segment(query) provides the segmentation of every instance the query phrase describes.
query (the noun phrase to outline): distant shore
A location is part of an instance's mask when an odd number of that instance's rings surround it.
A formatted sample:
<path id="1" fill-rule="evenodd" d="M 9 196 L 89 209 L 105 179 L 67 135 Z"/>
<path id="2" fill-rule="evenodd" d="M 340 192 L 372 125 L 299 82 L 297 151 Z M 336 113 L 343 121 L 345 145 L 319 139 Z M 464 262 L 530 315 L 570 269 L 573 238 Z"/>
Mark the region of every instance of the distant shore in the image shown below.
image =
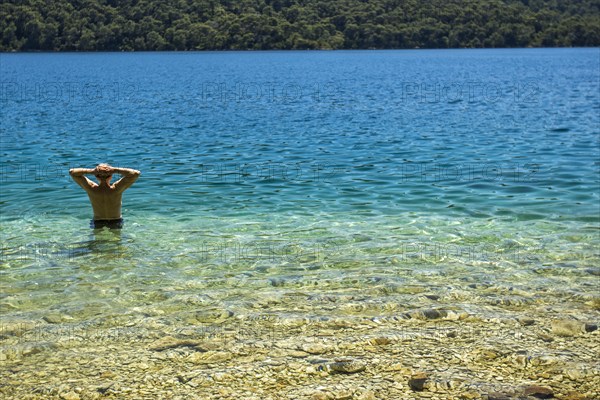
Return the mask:
<path id="1" fill-rule="evenodd" d="M 464 48 L 566 47 L 600 46 L 600 36 L 597 29 L 600 24 L 600 15 L 594 1 L 572 3 L 505 1 L 458 2 L 454 1 L 408 2 L 337 0 L 325 3 L 318 0 L 275 2 L 263 0 L 245 3 L 224 1 L 166 3 L 155 0 L 141 2 L 109 1 L 88 1 L 85 8 L 76 8 L 70 1 L 60 0 L 49 3 L 28 1 L 0 5 L 0 51 L 18 50 L 23 51 L 144 51 L 167 50 L 260 50 Z"/>

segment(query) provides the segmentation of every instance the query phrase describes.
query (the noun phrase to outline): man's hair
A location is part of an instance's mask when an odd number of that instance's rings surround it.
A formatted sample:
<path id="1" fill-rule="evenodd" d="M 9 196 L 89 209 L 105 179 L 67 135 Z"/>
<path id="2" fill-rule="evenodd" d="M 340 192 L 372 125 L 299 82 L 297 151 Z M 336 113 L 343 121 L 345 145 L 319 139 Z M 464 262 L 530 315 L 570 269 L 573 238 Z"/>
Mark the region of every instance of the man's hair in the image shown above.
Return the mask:
<path id="1" fill-rule="evenodd" d="M 110 165 L 103 163 L 101 164 L 99 164 L 96 168 L 97 171 L 96 176 L 110 176 L 112 175 L 112 171 Z"/>

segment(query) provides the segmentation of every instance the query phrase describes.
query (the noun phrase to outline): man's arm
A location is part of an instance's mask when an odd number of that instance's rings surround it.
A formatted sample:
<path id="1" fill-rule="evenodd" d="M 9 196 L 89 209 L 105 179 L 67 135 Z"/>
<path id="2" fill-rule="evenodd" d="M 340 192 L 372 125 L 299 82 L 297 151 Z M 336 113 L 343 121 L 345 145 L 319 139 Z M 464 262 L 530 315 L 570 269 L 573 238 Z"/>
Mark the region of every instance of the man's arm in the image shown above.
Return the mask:
<path id="1" fill-rule="evenodd" d="M 73 180 L 86 191 L 90 189 L 96 185 L 96 184 L 83 175 L 94 173 L 94 169 L 80 168 L 69 169 L 69 172 Z"/>
<path id="2" fill-rule="evenodd" d="M 113 173 L 117 173 L 123 176 L 116 182 L 115 182 L 114 186 L 118 191 L 122 192 L 128 188 L 138 179 L 141 174 L 141 172 L 135 169 L 112 167 Z"/>

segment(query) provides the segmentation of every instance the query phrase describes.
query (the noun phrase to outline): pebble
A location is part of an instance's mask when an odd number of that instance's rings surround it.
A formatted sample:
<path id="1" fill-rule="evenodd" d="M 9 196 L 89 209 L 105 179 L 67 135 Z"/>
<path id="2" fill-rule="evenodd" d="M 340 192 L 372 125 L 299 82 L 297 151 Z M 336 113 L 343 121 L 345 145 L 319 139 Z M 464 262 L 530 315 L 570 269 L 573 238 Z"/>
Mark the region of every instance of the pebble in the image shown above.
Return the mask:
<path id="1" fill-rule="evenodd" d="M 312 400 L 327 400 L 328 398 L 327 394 L 323 392 L 319 391 L 312 394 L 311 399 Z"/>
<path id="2" fill-rule="evenodd" d="M 0 309 L 7 310 L 14 310 L 18 309 L 18 307 L 11 303 L 7 302 L 2 302 L 4 303 L 0 303 Z"/>
<path id="3" fill-rule="evenodd" d="M 545 342 L 551 342 L 555 339 L 553 337 L 544 333 L 541 333 L 538 335 L 541 340 Z"/>
<path id="4" fill-rule="evenodd" d="M 281 287 L 285 285 L 286 281 L 284 278 L 270 278 L 269 280 L 271 285 L 277 287 Z"/>
<path id="5" fill-rule="evenodd" d="M 288 354 L 290 357 L 297 358 L 305 358 L 308 356 L 307 352 L 303 351 L 293 350 L 288 353 Z"/>
<path id="6" fill-rule="evenodd" d="M 349 400 L 353 398 L 353 392 L 349 390 L 341 390 L 333 393 L 333 396 L 335 400 Z"/>
<path id="7" fill-rule="evenodd" d="M 376 400 L 376 397 L 374 392 L 369 390 L 362 393 L 357 397 L 357 400 Z"/>
<path id="8" fill-rule="evenodd" d="M 69 392 L 60 394 L 60 399 L 65 400 L 80 400 L 80 396 L 76 393 L 73 391 L 69 391 Z"/>
<path id="9" fill-rule="evenodd" d="M 195 319 L 199 322 L 208 324 L 211 323 L 220 323 L 234 315 L 232 311 L 224 309 L 226 310 L 209 310 L 197 311 L 195 314 Z"/>
<path id="10" fill-rule="evenodd" d="M 96 391 L 102 394 L 105 394 L 114 384 L 114 382 L 107 382 L 109 383 L 105 383 L 97 387 L 96 386 Z"/>
<path id="11" fill-rule="evenodd" d="M 376 337 L 369 340 L 369 342 L 373 345 L 380 346 L 384 346 L 389 344 L 393 342 L 393 341 L 391 338 L 382 336 L 380 337 Z"/>
<path id="12" fill-rule="evenodd" d="M 574 381 L 577 381 L 583 379 L 585 375 L 585 372 L 578 368 L 574 368 L 572 367 L 564 370 L 564 371 L 568 378 Z"/>
<path id="13" fill-rule="evenodd" d="M 468 400 L 472 400 L 481 398 L 481 396 L 479 393 L 470 391 L 472 392 L 466 392 L 461 394 L 459 398 L 462 399 Z"/>
<path id="14" fill-rule="evenodd" d="M 222 382 L 224 381 L 233 379 L 233 377 L 231 374 L 225 373 L 215 373 L 213 376 L 213 380 L 217 382 Z"/>

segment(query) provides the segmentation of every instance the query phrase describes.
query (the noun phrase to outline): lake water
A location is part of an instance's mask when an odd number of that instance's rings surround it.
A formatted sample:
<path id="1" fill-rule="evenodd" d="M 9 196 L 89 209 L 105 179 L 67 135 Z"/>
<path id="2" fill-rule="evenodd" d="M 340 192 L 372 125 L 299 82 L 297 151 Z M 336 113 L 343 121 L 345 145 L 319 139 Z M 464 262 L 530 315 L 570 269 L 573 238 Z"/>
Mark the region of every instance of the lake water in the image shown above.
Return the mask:
<path id="1" fill-rule="evenodd" d="M 1 54 L 0 232 L 1 236 L 0 299 L 3 322 L 30 321 L 40 327 L 129 326 L 140 314 L 176 326 L 187 326 L 189 314 L 204 315 L 195 322 L 207 324 L 262 319 L 311 321 L 342 317 L 347 319 L 386 316 L 423 307 L 423 292 L 436 299 L 438 306 L 455 307 L 482 318 L 505 318 L 518 312 L 506 307 L 508 296 L 522 315 L 543 315 L 538 305 L 543 302 L 548 318 L 562 313 L 586 320 L 598 320 L 598 267 L 600 259 L 600 49 L 421 50 L 399 51 Z M 92 167 L 101 162 L 142 170 L 142 177 L 124 194 L 122 233 L 89 229 L 91 210 L 86 194 L 67 175 L 70 167 Z M 352 300 L 332 308 L 324 297 Z"/>

